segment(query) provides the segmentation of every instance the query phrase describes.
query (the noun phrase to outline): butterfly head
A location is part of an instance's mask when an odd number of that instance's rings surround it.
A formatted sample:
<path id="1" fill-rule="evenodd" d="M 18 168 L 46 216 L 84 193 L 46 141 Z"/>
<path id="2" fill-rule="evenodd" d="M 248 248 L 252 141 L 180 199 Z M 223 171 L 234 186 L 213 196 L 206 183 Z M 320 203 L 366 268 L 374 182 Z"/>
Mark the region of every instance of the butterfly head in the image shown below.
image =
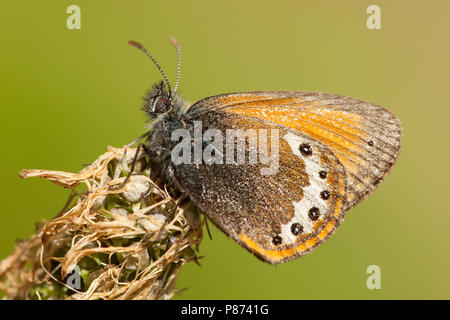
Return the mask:
<path id="1" fill-rule="evenodd" d="M 165 73 L 153 57 L 144 46 L 137 42 L 129 40 L 129 44 L 144 52 L 152 61 L 162 75 L 163 80 L 154 84 L 144 97 L 144 104 L 142 109 L 149 119 L 146 148 L 145 149 L 149 156 L 150 161 L 154 164 L 154 168 L 162 174 L 166 171 L 167 166 L 170 161 L 170 154 L 175 142 L 171 140 L 171 135 L 174 130 L 184 128 L 185 124 L 182 120 L 188 104 L 180 95 L 176 93 L 180 77 L 180 73 L 181 53 L 179 44 L 173 37 L 171 40 L 177 51 L 178 60 L 177 77 L 174 89 L 171 85 Z"/>
<path id="2" fill-rule="evenodd" d="M 179 115 L 183 112 L 186 102 L 178 95 L 176 93 L 180 77 L 181 63 L 181 52 L 179 43 L 173 38 L 171 38 L 171 42 L 175 47 L 177 51 L 178 62 L 177 73 L 177 77 L 174 89 L 173 91 L 169 81 L 165 73 L 158 63 L 143 45 L 135 41 L 129 41 L 129 44 L 144 52 L 154 64 L 164 79 L 153 85 L 153 86 L 147 93 L 144 98 L 145 103 L 143 109 L 144 111 L 151 120 L 155 119 L 159 121 L 167 117 L 171 118 L 171 115 Z"/>
<path id="3" fill-rule="evenodd" d="M 164 114 L 168 114 L 173 108 L 173 97 L 170 96 L 168 91 L 165 87 L 164 80 L 154 84 L 152 88 L 147 92 L 144 98 L 144 103 L 143 110 L 147 116 L 151 119 L 153 119 Z"/>

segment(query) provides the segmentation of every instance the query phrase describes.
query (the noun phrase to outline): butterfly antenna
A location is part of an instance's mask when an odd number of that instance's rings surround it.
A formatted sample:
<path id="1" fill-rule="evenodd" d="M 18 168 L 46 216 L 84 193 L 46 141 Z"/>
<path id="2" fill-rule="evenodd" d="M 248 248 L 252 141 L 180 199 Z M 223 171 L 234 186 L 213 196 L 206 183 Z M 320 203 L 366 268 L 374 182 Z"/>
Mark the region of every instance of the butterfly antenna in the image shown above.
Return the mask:
<path id="1" fill-rule="evenodd" d="M 174 94 L 176 93 L 178 86 L 180 78 L 181 68 L 181 50 L 180 45 L 177 40 L 173 37 L 172 38 L 171 36 L 170 41 L 175 48 L 176 48 L 177 54 L 177 76 L 174 90 Z"/>
<path id="2" fill-rule="evenodd" d="M 154 58 L 143 45 L 138 42 L 134 41 L 128 41 L 128 45 L 129 44 L 144 52 L 152 61 L 155 65 L 162 75 L 166 84 L 167 84 L 170 99 L 172 99 L 172 92 L 170 84 L 167 77 L 165 73 L 157 62 Z"/>

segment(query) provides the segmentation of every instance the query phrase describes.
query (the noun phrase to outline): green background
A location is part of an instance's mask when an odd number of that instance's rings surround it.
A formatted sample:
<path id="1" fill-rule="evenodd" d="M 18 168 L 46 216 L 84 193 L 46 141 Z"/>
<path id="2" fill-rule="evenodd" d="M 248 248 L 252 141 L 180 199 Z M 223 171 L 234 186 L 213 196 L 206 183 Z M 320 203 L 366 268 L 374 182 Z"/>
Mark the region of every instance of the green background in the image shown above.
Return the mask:
<path id="1" fill-rule="evenodd" d="M 368 30 L 366 9 L 373 1 L 64 1 L 21 2 L 8 0 L 2 2 L 0 17 L 0 90 L 2 151 L 0 161 L 2 171 L 1 192 L 0 258 L 10 254 L 16 238 L 26 238 L 34 232 L 34 223 L 42 218 L 51 219 L 64 204 L 69 191 L 39 179 L 20 180 L 17 173 L 24 168 L 42 168 L 75 172 L 104 152 L 107 145 L 121 146 L 143 133 L 144 118 L 140 110 L 141 98 L 147 88 L 161 76 L 142 53 L 126 44 L 131 39 L 141 41 L 149 48 L 173 81 L 176 73 L 176 54 L 168 39 L 173 35 L 181 42 L 183 54 L 181 91 L 189 101 L 226 92 L 258 90 L 310 90 L 343 94 L 380 104 L 397 115 L 404 126 L 401 157 L 391 174 L 374 194 L 350 211 L 337 233 L 308 256 L 275 267 L 261 262 L 213 227 L 211 241 L 206 237 L 201 246 L 202 268 L 192 263 L 183 267 L 177 287 L 189 289 L 176 297 L 183 299 L 260 299 L 359 298 L 363 299 L 434 298 L 450 298 L 450 238 L 449 189 L 450 43 L 448 39 L 450 27 L 450 1 L 376 1 L 381 8 L 382 30 Z M 74 3 L 81 7 L 82 30 L 66 29 L 66 7 Z M 381 290 L 369 290 L 366 286 L 366 267 L 377 264 L 381 269 Z"/>

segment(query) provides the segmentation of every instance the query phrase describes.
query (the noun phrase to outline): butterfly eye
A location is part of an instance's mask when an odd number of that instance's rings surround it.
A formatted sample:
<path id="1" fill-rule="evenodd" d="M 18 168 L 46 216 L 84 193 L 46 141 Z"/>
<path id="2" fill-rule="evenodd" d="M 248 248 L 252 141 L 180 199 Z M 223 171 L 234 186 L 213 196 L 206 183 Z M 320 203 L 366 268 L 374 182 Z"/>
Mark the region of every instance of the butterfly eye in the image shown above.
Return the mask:
<path id="1" fill-rule="evenodd" d="M 170 107 L 170 103 L 169 99 L 163 98 L 159 98 L 158 100 L 157 98 L 153 105 L 153 112 L 157 114 L 159 114 L 164 113 L 168 111 Z"/>
<path id="2" fill-rule="evenodd" d="M 164 82 L 160 82 L 155 84 L 154 84 L 152 88 L 147 92 L 144 98 L 144 105 L 143 110 L 150 118 L 154 118 L 160 114 L 167 112 L 170 108 L 172 104 L 170 98 L 170 96 L 164 88 Z"/>

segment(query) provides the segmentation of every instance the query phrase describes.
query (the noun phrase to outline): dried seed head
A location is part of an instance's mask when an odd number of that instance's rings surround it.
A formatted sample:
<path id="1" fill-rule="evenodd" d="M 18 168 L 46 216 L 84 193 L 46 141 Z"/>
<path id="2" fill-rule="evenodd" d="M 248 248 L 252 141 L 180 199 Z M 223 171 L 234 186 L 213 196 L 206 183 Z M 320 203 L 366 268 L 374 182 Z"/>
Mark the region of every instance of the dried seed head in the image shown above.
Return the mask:
<path id="1" fill-rule="evenodd" d="M 128 182 L 125 186 L 126 191 L 122 194 L 125 199 L 130 202 L 134 203 L 138 202 L 149 192 L 151 184 L 148 177 L 141 175 L 131 176 Z"/>

